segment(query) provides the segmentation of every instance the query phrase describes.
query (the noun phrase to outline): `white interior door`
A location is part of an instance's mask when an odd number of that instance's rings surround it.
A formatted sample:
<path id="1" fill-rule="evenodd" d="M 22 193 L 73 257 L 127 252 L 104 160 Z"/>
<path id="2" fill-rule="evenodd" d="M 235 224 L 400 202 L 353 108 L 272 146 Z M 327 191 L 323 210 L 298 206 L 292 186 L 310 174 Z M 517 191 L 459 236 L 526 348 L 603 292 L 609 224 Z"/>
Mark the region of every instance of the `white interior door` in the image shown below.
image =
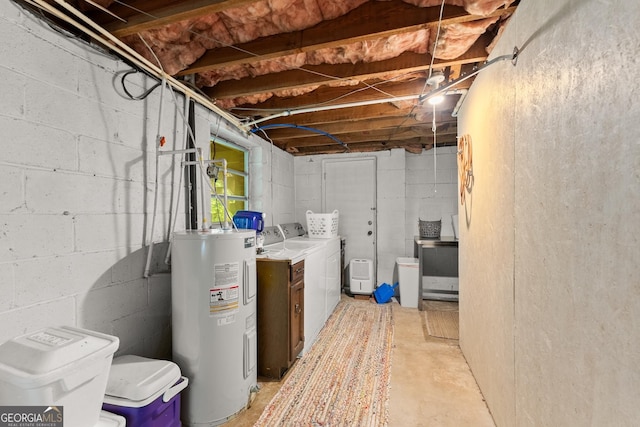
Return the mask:
<path id="1" fill-rule="evenodd" d="M 345 251 L 345 262 L 348 266 L 350 259 L 369 259 L 373 261 L 374 277 L 376 269 L 376 159 L 372 157 L 335 160 L 323 159 L 323 201 L 323 212 L 331 212 L 336 208 L 339 212 L 339 235 L 346 240 Z"/>

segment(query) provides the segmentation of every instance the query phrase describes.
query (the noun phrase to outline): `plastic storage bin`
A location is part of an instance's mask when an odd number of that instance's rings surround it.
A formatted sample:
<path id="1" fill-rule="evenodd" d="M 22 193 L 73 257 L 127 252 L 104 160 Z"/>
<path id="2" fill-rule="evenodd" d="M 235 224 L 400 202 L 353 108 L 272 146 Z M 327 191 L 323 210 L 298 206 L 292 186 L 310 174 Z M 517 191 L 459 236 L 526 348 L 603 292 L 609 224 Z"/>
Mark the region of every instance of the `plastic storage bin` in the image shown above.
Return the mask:
<path id="1" fill-rule="evenodd" d="M 441 234 L 441 220 L 433 221 L 426 221 L 419 219 L 419 233 L 421 238 L 432 239 L 439 239 Z"/>
<path id="2" fill-rule="evenodd" d="M 180 414 L 180 392 L 188 386 L 188 379 L 182 376 L 178 365 L 170 361 L 157 360 L 131 355 L 126 355 L 114 359 L 109 376 L 103 406 L 103 410 L 123 416 L 126 420 L 126 427 L 181 427 Z"/>
<path id="3" fill-rule="evenodd" d="M 253 229 L 257 232 L 262 232 L 264 228 L 264 218 L 263 213 L 259 212 L 251 211 L 237 211 L 233 218 L 233 221 L 237 228 L 246 229 Z"/>
<path id="4" fill-rule="evenodd" d="M 419 297 L 418 293 L 419 281 L 419 260 L 415 258 L 398 257 L 396 261 L 398 268 L 399 290 L 400 303 L 402 307 L 416 308 L 418 307 Z"/>
<path id="5" fill-rule="evenodd" d="M 63 406 L 63 419 L 65 427 L 84 427 L 93 426 L 98 422 L 103 397 L 113 356 L 119 345 L 119 338 L 93 331 L 63 326 L 48 328 L 12 339 L 0 345 L 0 405 L 32 406 Z"/>

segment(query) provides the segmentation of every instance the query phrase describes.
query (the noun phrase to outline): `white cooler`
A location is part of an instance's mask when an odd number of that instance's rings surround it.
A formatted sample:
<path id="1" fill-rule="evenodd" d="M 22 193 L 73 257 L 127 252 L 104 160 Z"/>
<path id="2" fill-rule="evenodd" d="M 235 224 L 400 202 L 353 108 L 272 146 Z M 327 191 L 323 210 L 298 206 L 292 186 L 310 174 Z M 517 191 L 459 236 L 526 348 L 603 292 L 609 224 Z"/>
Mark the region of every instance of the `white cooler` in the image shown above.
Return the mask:
<path id="1" fill-rule="evenodd" d="M 122 416 L 126 419 L 127 427 L 181 427 L 180 414 L 180 392 L 188 386 L 188 379 L 182 376 L 178 365 L 170 361 L 151 359 L 133 355 L 125 355 L 114 359 L 112 365 L 104 398 L 103 409 Z"/>
<path id="2" fill-rule="evenodd" d="M 98 423 L 105 389 L 113 356 L 119 345 L 119 339 L 113 336 L 77 328 L 64 326 L 48 328 L 12 339 L 0 345 L 0 406 L 32 406 L 63 407 L 64 427 L 84 427 L 93 426 Z"/>

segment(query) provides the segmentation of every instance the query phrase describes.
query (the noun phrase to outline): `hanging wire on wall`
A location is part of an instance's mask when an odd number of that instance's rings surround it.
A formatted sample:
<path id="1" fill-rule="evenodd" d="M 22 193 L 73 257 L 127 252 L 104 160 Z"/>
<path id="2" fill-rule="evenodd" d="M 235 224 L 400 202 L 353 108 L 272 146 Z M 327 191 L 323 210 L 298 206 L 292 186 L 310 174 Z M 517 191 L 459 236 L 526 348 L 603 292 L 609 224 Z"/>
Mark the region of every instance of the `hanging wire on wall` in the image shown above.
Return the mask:
<path id="1" fill-rule="evenodd" d="M 460 199 L 461 205 L 464 205 L 466 192 L 470 193 L 473 185 L 473 175 L 472 152 L 472 148 L 471 135 L 466 134 L 458 138 L 457 157 L 460 191 Z"/>
<path id="2" fill-rule="evenodd" d="M 438 89 L 439 84 L 445 80 L 444 76 L 440 73 L 433 75 L 433 66 L 437 47 L 440 36 L 441 26 L 443 15 L 445 0 L 442 0 L 438 22 L 437 30 L 433 48 L 429 70 L 429 75 L 423 88 L 423 95 L 428 85 L 434 89 Z M 434 176 L 434 193 L 437 193 L 437 140 L 436 109 L 436 105 L 444 99 L 441 96 L 438 100 L 429 101 L 433 107 L 432 121 L 433 143 Z"/>
<path id="3" fill-rule="evenodd" d="M 433 138 L 433 149 L 434 171 L 434 193 L 437 193 L 437 155 L 436 151 L 437 141 L 436 110 L 436 104 L 433 104 L 432 126 Z"/>

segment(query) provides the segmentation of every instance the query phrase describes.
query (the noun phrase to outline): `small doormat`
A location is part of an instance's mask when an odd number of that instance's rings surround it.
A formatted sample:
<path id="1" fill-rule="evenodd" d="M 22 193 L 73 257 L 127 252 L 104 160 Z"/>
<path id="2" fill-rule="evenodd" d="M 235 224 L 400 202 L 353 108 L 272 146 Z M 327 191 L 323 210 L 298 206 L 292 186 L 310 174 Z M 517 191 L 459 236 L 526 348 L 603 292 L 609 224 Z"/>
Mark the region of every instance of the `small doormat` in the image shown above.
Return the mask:
<path id="1" fill-rule="evenodd" d="M 441 338 L 457 340 L 459 339 L 459 315 L 458 311 L 446 310 L 430 310 L 428 309 L 425 311 L 427 331 L 430 336 Z"/>

